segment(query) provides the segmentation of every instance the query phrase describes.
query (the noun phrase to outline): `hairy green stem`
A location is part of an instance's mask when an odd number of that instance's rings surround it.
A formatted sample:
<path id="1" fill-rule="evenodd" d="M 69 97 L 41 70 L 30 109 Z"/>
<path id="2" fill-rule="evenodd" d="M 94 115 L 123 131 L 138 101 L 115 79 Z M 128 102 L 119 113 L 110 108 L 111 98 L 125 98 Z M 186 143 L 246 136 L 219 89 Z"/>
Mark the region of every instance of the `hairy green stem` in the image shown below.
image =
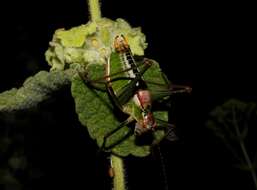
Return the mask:
<path id="1" fill-rule="evenodd" d="M 70 85 L 73 77 L 77 71 L 72 69 L 69 69 L 64 71 L 55 71 L 49 72 L 45 71 L 41 71 L 31 77 L 27 78 L 23 84 L 19 89 L 13 88 L 7 91 L 0 93 L 0 114 L 4 113 L 8 113 L 17 111 L 26 110 L 30 109 L 36 106 L 41 102 L 45 100 L 50 98 L 53 93 L 61 89 L 65 86 Z"/>
<path id="2" fill-rule="evenodd" d="M 114 171 L 114 176 L 113 180 L 114 190 L 126 190 L 125 179 L 125 173 L 124 169 L 123 162 L 122 158 L 119 157 L 114 155 L 111 155 L 112 166 Z"/>
<path id="3" fill-rule="evenodd" d="M 96 21 L 101 18 L 101 13 L 99 0 L 88 0 L 89 9 L 90 13 L 91 21 Z"/>

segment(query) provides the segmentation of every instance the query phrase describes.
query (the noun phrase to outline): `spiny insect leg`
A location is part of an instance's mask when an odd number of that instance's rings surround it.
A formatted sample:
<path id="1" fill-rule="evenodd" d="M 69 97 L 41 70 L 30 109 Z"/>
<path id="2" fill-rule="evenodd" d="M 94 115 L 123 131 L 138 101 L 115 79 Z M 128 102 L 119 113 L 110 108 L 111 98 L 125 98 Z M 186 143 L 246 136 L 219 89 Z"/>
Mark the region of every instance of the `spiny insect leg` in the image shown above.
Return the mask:
<path id="1" fill-rule="evenodd" d="M 105 150 L 109 150 L 110 149 L 116 145 L 120 143 L 126 138 L 132 134 L 133 130 L 131 128 L 131 132 L 130 132 L 119 140 L 112 144 L 108 146 L 106 146 L 106 142 L 109 137 L 110 137 L 119 130 L 121 129 L 130 123 L 134 121 L 135 120 L 131 117 L 130 117 L 123 122 L 116 128 L 105 135 L 104 138 L 103 144 L 101 148 L 101 149 Z"/>
<path id="2" fill-rule="evenodd" d="M 112 87 L 111 83 L 108 81 L 105 83 L 105 87 L 109 97 L 116 108 L 117 108 L 122 112 L 123 112 L 123 108 L 121 103 L 119 102 L 118 98 L 115 93 L 113 88 Z"/>
<path id="3" fill-rule="evenodd" d="M 180 85 L 171 85 L 171 92 L 172 94 L 185 93 L 191 93 L 192 92 L 192 88 L 188 86 Z"/>

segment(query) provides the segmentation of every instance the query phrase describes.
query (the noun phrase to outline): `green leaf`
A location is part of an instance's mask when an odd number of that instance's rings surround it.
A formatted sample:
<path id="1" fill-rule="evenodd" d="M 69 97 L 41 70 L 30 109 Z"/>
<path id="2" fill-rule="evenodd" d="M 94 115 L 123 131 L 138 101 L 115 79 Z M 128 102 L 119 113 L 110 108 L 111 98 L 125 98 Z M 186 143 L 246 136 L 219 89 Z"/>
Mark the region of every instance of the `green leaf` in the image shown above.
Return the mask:
<path id="1" fill-rule="evenodd" d="M 89 22 L 89 23 L 85 25 L 81 25 L 77 27 L 74 27 L 69 30 L 60 29 L 56 31 L 55 36 L 58 40 L 59 39 L 64 47 L 81 47 L 85 42 L 85 38 L 90 35 L 96 32 L 97 28 L 97 26 L 95 22 Z"/>
<path id="2" fill-rule="evenodd" d="M 87 127 L 89 133 L 92 139 L 95 139 L 99 147 L 103 145 L 104 138 L 107 134 L 115 129 L 119 126 L 121 122 L 113 112 L 113 105 L 110 100 L 106 92 L 100 91 L 95 89 L 90 86 L 86 85 L 81 78 L 78 76 L 73 78 L 72 85 L 72 96 L 74 97 L 76 106 L 76 111 L 83 126 Z M 106 146 L 110 145 L 115 144 L 115 145 L 110 151 L 115 154 L 121 156 L 133 155 L 141 157 L 149 155 L 151 146 L 150 144 L 144 145 L 137 145 L 135 142 L 135 136 L 132 129 L 126 126 L 116 132 L 107 139 Z M 165 84 L 161 71 L 157 62 L 154 62 L 152 67 L 147 70 L 143 76 L 145 80 L 152 81 L 157 81 Z M 104 76 L 104 65 L 96 64 L 91 64 L 87 66 L 87 71 L 89 78 L 93 79 L 99 78 L 99 75 Z M 111 61 L 111 72 L 114 73 L 122 70 L 122 66 L 119 59 L 117 58 L 117 54 L 112 54 Z M 167 111 L 157 111 L 153 110 L 155 116 L 162 120 L 167 121 L 168 119 L 168 115 Z M 160 130 L 156 130 L 153 135 L 155 139 L 154 140 L 160 141 L 164 136 L 164 131 Z M 127 84 L 127 81 L 120 81 L 114 83 L 114 90 L 121 89 L 121 86 Z"/>

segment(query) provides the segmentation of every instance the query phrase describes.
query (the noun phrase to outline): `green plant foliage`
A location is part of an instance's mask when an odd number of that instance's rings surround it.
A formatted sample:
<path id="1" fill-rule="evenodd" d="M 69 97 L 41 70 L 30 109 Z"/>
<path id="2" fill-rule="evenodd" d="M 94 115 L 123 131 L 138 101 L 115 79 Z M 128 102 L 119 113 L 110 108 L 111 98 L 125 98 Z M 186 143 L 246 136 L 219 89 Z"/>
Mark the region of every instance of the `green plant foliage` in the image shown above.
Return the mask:
<path id="1" fill-rule="evenodd" d="M 207 126 L 214 131 L 217 136 L 222 140 L 228 144 L 228 143 L 232 145 L 235 142 L 243 141 L 247 136 L 249 127 L 249 125 L 251 118 L 256 117 L 256 104 L 254 103 L 246 103 L 235 99 L 231 99 L 223 104 L 222 106 L 217 106 L 210 114 L 210 118 L 207 123 Z"/>
<path id="2" fill-rule="evenodd" d="M 115 21 L 105 18 L 101 18 L 96 21 L 91 21 L 84 25 L 81 25 L 77 27 L 74 27 L 68 30 L 60 29 L 56 30 L 52 41 L 49 43 L 50 45 L 49 49 L 45 52 L 46 59 L 52 70 L 63 70 L 70 67 L 70 65 L 76 63 L 80 64 L 85 65 L 93 63 L 104 63 L 104 58 L 109 57 L 112 51 L 113 45 L 113 39 L 118 35 L 123 34 L 127 39 L 130 45 L 132 51 L 134 55 L 142 56 L 147 45 L 145 41 L 145 35 L 141 32 L 141 28 L 132 28 L 126 21 L 122 19 L 118 19 Z"/>
<path id="3" fill-rule="evenodd" d="M 72 85 L 72 94 L 75 100 L 76 107 L 76 111 L 79 116 L 79 119 L 83 126 L 86 126 L 88 130 L 91 137 L 96 140 L 99 147 L 102 146 L 105 135 L 119 126 L 121 122 L 116 116 L 113 111 L 113 105 L 110 100 L 106 92 L 103 92 L 85 84 L 81 78 L 78 76 L 73 78 Z M 125 139 L 112 148 L 112 152 L 120 156 L 126 156 L 130 154 L 141 157 L 146 156 L 150 153 L 150 145 L 145 145 L 140 146 L 135 144 L 135 135 L 129 135 L 133 130 L 126 126 L 121 129 L 108 138 L 106 144 L 107 146 L 114 144 L 120 140 Z M 145 80 L 149 81 L 158 82 L 165 84 L 165 80 L 157 62 L 153 61 L 153 65 L 147 70 L 143 76 Z M 104 76 L 104 66 L 100 64 L 90 64 L 87 68 L 87 76 L 91 79 L 96 79 L 100 78 Z M 111 72 L 120 71 L 123 69 L 121 65 L 120 61 L 115 54 L 112 54 L 111 61 Z M 154 116 L 165 121 L 169 120 L 167 111 L 157 111 L 153 110 Z M 114 89 L 118 94 L 117 89 L 122 90 L 121 86 L 127 85 L 127 80 L 125 81 L 120 80 L 116 83 L 115 81 L 113 84 Z M 164 136 L 164 130 L 159 130 L 154 132 L 154 140 L 159 142 Z M 154 87 L 149 84 L 149 90 L 154 92 Z M 132 102 L 131 99 L 128 104 Z"/>
<path id="4" fill-rule="evenodd" d="M 256 163 L 257 153 L 256 148 L 256 144 L 250 146 L 245 142 L 249 141 L 250 131 L 256 132 L 256 128 L 254 131 L 253 127 L 256 127 L 257 105 L 253 102 L 248 103 L 240 101 L 235 99 L 231 99 L 220 106 L 217 106 L 210 114 L 210 118 L 207 122 L 207 127 L 213 130 L 215 135 L 221 139 L 224 144 L 233 155 L 237 162 L 236 167 L 242 170 L 251 172 L 252 178 L 254 182 L 256 190 L 257 188 Z M 254 150 L 249 149 L 253 148 Z M 251 154 L 248 153 L 251 152 Z"/>

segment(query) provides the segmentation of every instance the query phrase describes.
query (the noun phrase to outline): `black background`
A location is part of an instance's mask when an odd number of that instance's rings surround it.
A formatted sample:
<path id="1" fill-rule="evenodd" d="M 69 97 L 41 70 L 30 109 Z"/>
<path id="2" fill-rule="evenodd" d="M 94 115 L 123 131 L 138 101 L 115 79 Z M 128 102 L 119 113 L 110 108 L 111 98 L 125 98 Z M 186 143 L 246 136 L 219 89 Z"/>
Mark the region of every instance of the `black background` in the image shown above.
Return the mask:
<path id="1" fill-rule="evenodd" d="M 236 98 L 246 101 L 256 101 L 257 97 L 255 81 L 257 71 L 253 68 L 256 61 L 256 32 L 252 5 L 233 2 L 220 2 L 216 1 L 200 2 L 188 2 L 132 0 L 128 1 L 108 0 L 102 2 L 102 15 L 111 19 L 124 18 L 133 26 L 140 26 L 147 37 L 148 47 L 146 51 L 146 56 L 159 62 L 164 72 L 173 83 L 180 84 L 185 84 L 193 87 L 192 96 L 175 97 L 171 118 L 179 130 L 180 141 L 176 143 L 163 142 L 161 148 L 166 167 L 169 189 L 230 189 L 234 188 L 251 189 L 253 185 L 250 177 L 247 172 L 241 172 L 232 166 L 233 161 L 228 152 L 205 126 L 208 114 L 214 107 L 223 103 L 230 98 Z M 42 103 L 34 113 L 25 113 L 19 117 L 30 117 L 25 125 L 29 127 L 25 131 L 25 151 L 29 161 L 29 167 L 41 174 L 25 175 L 20 179 L 27 189 L 48 189 L 52 187 L 60 188 L 67 187 L 71 189 L 109 189 L 109 181 L 106 173 L 107 167 L 105 156 L 98 153 L 94 141 L 90 140 L 86 131 L 78 122 L 73 103 L 68 89 L 63 89 L 64 95 L 59 94 L 52 100 Z M 85 0 L 64 1 L 58 0 L 39 0 L 34 2 L 18 1 L 12 1 L 8 4 L 1 6 L 1 49 L 0 90 L 4 91 L 13 87 L 19 87 L 27 77 L 35 74 L 41 70 L 49 70 L 44 58 L 44 54 L 55 30 L 59 28 L 68 28 L 88 22 L 87 4 Z M 162 183 L 158 155 L 140 159 L 129 157 L 126 161 L 129 189 L 162 189 Z"/>

